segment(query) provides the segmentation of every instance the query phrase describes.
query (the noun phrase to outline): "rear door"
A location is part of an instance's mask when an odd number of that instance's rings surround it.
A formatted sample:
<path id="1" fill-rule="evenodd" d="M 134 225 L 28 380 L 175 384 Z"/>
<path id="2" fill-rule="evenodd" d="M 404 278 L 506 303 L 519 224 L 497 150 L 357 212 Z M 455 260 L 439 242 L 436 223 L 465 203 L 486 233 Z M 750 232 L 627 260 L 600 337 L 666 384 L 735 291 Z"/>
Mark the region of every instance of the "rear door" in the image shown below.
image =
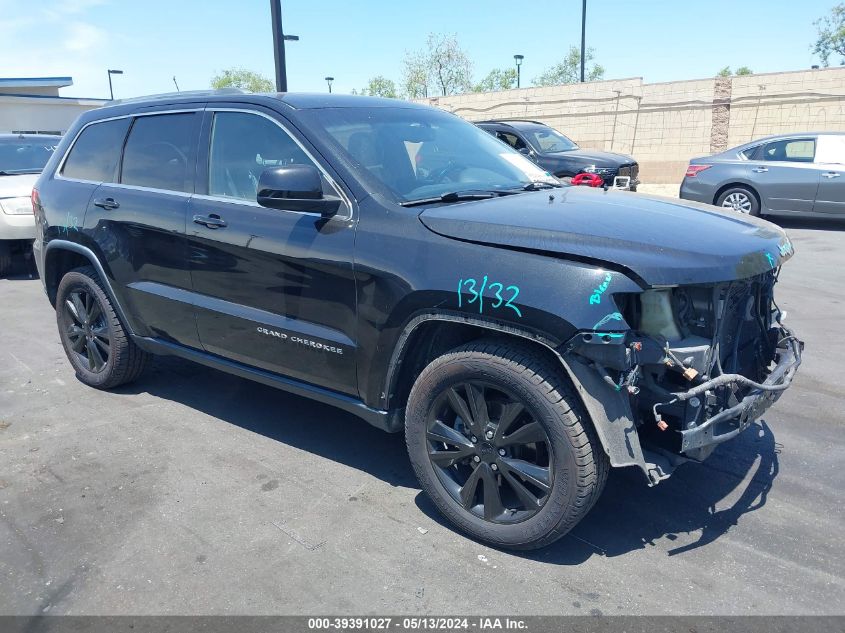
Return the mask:
<path id="1" fill-rule="evenodd" d="M 85 216 L 85 228 L 94 238 L 111 270 L 121 302 L 134 330 L 145 335 L 195 347 L 199 346 L 194 309 L 190 299 L 191 281 L 187 263 L 187 248 L 185 229 L 188 202 L 193 192 L 196 163 L 196 146 L 203 112 L 199 109 L 146 113 L 128 118 L 129 129 L 116 182 L 104 182 L 94 192 Z"/>
<path id="2" fill-rule="evenodd" d="M 764 210 L 783 213 L 812 212 L 819 183 L 818 167 L 814 162 L 816 146 L 816 138 L 811 136 L 775 140 L 761 145 L 749 161 L 748 175 L 761 197 Z"/>
<path id="3" fill-rule="evenodd" d="M 818 140 L 818 146 L 815 160 L 819 175 L 819 186 L 813 211 L 817 213 L 845 215 L 845 135 L 819 135 Z"/>
<path id="4" fill-rule="evenodd" d="M 275 112 L 241 104 L 209 107 L 204 124 L 198 186 L 203 190 L 190 201 L 188 232 L 190 263 L 202 346 L 213 354 L 335 390 L 358 395 L 355 371 L 356 299 L 352 264 L 355 222 L 350 203 L 344 202 L 336 216 L 325 220 L 318 214 L 261 207 L 256 202 L 256 183 L 263 169 L 290 164 L 315 164 L 324 175 L 323 190 L 349 200 L 293 134 L 288 124 Z"/>

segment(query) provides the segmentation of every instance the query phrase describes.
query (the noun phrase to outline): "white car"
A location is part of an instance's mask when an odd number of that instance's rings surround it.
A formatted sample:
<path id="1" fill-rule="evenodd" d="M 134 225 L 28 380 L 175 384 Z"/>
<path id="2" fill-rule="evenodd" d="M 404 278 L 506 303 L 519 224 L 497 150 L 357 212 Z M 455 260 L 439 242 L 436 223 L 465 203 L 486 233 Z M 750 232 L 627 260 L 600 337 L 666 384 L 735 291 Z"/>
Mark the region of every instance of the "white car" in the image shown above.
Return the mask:
<path id="1" fill-rule="evenodd" d="M 13 252 L 28 249 L 35 237 L 35 226 L 31 200 L 31 193 L 34 184 L 62 137 L 53 135 L 32 135 L 0 134 L 0 276 L 5 275 L 12 263 Z"/>

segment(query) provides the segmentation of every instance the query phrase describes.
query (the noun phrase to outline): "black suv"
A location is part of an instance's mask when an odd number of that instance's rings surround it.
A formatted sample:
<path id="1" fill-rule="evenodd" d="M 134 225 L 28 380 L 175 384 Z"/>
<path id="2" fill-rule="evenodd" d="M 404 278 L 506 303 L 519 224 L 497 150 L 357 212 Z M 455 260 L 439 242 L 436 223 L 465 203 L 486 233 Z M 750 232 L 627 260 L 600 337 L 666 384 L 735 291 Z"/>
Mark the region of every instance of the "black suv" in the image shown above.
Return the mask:
<path id="1" fill-rule="evenodd" d="M 605 186 L 613 186 L 617 176 L 628 178 L 626 189 L 636 192 L 639 181 L 639 166 L 631 156 L 603 151 L 581 149 L 575 142 L 556 130 L 542 123 L 524 120 L 497 120 L 477 122 L 478 126 L 530 158 L 546 171 L 560 179 L 567 180 L 581 173 L 595 174 L 601 177 Z"/>
<path id="2" fill-rule="evenodd" d="M 782 324 L 772 295 L 780 265 L 792 255 L 792 245 L 782 230 L 762 220 L 711 207 L 578 187 L 564 187 L 526 158 L 462 119 L 437 109 L 391 99 L 321 95 L 255 95 L 227 92 L 164 96 L 113 105 L 83 114 L 61 143 L 32 192 L 38 231 L 34 250 L 47 295 L 56 312 L 60 338 L 79 380 L 93 387 L 108 389 L 140 377 L 152 354 L 173 354 L 339 407 L 387 431 L 405 431 L 409 456 L 423 489 L 454 524 L 477 539 L 502 547 L 533 548 L 552 542 L 574 526 L 596 502 L 611 466 L 637 466 L 653 486 L 686 459 L 703 459 L 716 444 L 739 434 L 788 387 L 800 361 L 801 344 Z"/>

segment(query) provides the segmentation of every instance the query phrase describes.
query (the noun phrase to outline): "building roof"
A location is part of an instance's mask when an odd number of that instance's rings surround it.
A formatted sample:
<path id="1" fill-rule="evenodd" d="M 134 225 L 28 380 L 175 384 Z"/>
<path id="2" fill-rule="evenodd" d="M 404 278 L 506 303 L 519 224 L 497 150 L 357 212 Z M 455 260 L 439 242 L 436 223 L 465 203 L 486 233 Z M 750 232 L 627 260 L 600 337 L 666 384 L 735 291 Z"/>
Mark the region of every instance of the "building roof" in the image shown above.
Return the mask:
<path id="1" fill-rule="evenodd" d="M 49 87 L 58 88 L 67 87 L 73 85 L 72 77 L 67 76 L 65 77 L 37 77 L 15 78 L 4 78 L 0 77 L 0 89 L 5 88 L 18 88 Z"/>

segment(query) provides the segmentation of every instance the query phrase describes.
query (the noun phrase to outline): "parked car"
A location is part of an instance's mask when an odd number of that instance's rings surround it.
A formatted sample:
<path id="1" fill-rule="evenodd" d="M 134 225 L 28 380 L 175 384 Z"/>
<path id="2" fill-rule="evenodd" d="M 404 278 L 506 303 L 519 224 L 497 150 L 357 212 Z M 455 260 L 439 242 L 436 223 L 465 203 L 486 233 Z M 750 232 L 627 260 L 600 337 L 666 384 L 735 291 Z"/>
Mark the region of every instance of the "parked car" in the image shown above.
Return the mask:
<path id="1" fill-rule="evenodd" d="M 680 198 L 731 208 L 745 214 L 814 217 L 827 217 L 845 214 L 845 133 L 806 133 L 766 137 L 712 156 L 692 159 L 680 188 Z"/>
<path id="2" fill-rule="evenodd" d="M 99 389 L 112 388 L 139 378 L 153 354 L 172 354 L 339 407 L 386 431 L 404 432 L 411 462 L 422 488 L 451 523 L 477 539 L 502 547 L 529 549 L 551 543 L 572 528 L 595 504 L 611 467 L 637 466 L 653 486 L 684 460 L 705 458 L 716 445 L 739 434 L 788 387 L 801 359 L 801 342 L 781 324 L 773 294 L 779 268 L 792 255 L 792 244 L 779 226 L 699 205 L 563 185 L 531 161 L 458 117 L 434 108 L 390 99 L 338 95 L 238 94 L 227 91 L 159 97 L 117 104 L 84 113 L 70 130 L 32 191 L 37 220 L 36 259 L 64 349 L 79 381 Z"/>
<path id="3" fill-rule="evenodd" d="M 478 126 L 530 158 L 542 168 L 560 179 L 569 179 L 581 173 L 596 174 L 600 176 L 606 186 L 613 186 L 615 177 L 620 176 L 630 178 L 628 188 L 635 192 L 639 183 L 639 167 L 636 161 L 630 156 L 605 151 L 580 149 L 577 144 L 558 131 L 542 123 L 525 120 L 493 120 L 475 123 Z"/>
<path id="4" fill-rule="evenodd" d="M 28 248 L 35 236 L 35 229 L 32 204 L 30 196 L 34 182 L 58 144 L 61 137 L 49 135 L 0 134 L 0 276 L 6 274 L 12 264 L 14 253 Z"/>

